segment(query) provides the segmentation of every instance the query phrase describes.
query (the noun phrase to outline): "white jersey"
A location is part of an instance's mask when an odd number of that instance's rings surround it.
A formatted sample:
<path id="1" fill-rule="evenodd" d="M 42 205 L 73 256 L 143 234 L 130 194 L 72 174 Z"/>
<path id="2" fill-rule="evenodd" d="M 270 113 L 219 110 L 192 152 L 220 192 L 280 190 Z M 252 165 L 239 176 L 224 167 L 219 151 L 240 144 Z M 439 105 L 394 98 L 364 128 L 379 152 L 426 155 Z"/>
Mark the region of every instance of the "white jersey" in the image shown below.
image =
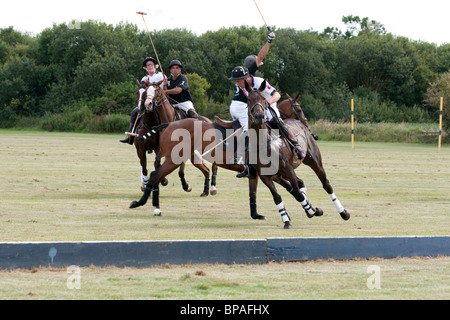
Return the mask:
<path id="1" fill-rule="evenodd" d="M 141 82 L 146 81 L 147 81 L 151 84 L 157 83 L 161 81 L 166 79 L 165 75 L 161 72 L 157 71 L 156 73 L 151 76 L 148 74 L 142 78 Z M 161 86 L 160 84 L 161 89 L 164 89 L 164 84 L 162 81 Z"/>

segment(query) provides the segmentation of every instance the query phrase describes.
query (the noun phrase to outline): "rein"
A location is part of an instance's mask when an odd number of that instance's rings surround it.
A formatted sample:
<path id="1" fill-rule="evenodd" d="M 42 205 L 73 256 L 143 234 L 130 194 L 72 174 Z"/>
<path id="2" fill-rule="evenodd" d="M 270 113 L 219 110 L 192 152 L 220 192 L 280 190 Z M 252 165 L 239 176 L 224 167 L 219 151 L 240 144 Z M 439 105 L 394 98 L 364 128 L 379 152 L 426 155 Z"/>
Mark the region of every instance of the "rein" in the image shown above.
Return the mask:
<path id="1" fill-rule="evenodd" d="M 287 117 L 289 118 L 293 115 L 295 114 L 296 118 L 302 122 L 303 123 L 307 121 L 309 119 L 305 118 L 301 118 L 301 114 L 299 109 L 296 108 L 297 106 L 301 108 L 300 104 L 297 103 L 290 98 L 289 99 L 289 100 L 291 104 L 293 113 L 289 116 Z"/>
<path id="2" fill-rule="evenodd" d="M 255 123 L 255 119 L 256 121 L 254 114 L 253 116 L 253 111 L 255 107 L 260 106 L 264 111 L 266 108 L 262 103 L 258 102 L 256 103 L 249 109 L 250 117 L 252 123 Z"/>

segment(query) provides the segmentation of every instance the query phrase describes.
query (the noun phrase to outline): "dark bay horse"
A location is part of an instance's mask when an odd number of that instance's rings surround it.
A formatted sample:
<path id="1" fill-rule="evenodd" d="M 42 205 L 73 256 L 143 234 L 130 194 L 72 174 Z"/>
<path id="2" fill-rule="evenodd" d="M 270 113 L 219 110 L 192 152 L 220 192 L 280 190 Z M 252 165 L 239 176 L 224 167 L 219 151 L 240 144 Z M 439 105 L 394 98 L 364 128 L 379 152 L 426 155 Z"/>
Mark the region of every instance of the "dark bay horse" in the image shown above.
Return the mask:
<path id="1" fill-rule="evenodd" d="M 278 104 L 278 108 L 282 118 L 286 121 L 296 121 L 307 130 L 308 149 L 306 158 L 302 162 L 311 168 L 315 173 L 321 182 L 324 189 L 330 197 L 334 204 L 338 212 L 344 220 L 350 220 L 350 214 L 344 208 L 336 196 L 328 178 L 322 162 L 322 157 L 316 139 L 314 139 L 310 131 L 309 125 L 298 101 L 299 96 L 298 94 L 294 100 L 287 94 L 288 99 Z"/>
<path id="2" fill-rule="evenodd" d="M 189 160 L 195 163 L 202 162 L 196 155 L 196 150 L 204 153 L 204 159 L 211 163 L 216 163 L 219 167 L 238 172 L 242 171 L 240 166 L 229 160 L 234 158 L 234 151 L 216 148 L 210 152 L 212 146 L 216 146 L 217 140 L 220 140 L 213 124 L 205 123 L 191 119 L 161 125 L 152 129 L 153 134 L 159 133 L 159 142 L 162 154 L 166 159 L 163 165 L 152 173 L 144 194 L 139 201 L 134 201 L 130 204 L 130 208 L 135 208 L 145 205 L 152 192 L 152 186 L 157 185 L 168 175 L 175 170 L 183 163 Z M 259 154 L 256 164 L 257 172 L 253 178 L 249 179 L 251 215 L 253 219 L 259 219 L 264 220 L 265 218 L 257 213 L 256 206 L 256 191 L 258 176 L 270 187 L 275 201 L 285 223 L 285 228 L 291 228 L 290 219 L 285 210 L 281 198 L 272 187 L 274 180 L 283 185 L 301 203 L 309 218 L 310 217 L 323 215 L 323 210 L 313 208 L 304 195 L 298 187 L 298 180 L 292 168 L 300 165 L 303 159 L 299 159 L 295 157 L 287 144 L 276 138 L 270 146 L 285 144 L 282 153 L 272 152 L 268 148 L 267 139 L 260 150 L 277 155 L 282 170 L 277 169 L 269 174 L 265 172 L 267 164 L 261 162 Z M 262 113 L 264 114 L 263 106 L 265 102 L 260 91 L 251 91 L 253 97 L 256 93 Z M 261 115 L 255 116 L 254 112 L 258 111 L 256 102 L 251 109 L 250 119 L 260 119 L 263 126 Z M 297 121 L 292 121 L 291 125 L 297 128 L 297 133 L 302 133 Z M 303 138 L 303 145 L 307 144 L 307 139 Z M 249 105 L 254 101 L 249 99 Z"/>
<path id="3" fill-rule="evenodd" d="M 259 89 L 253 90 L 246 82 L 246 89 L 249 94 L 248 98 L 249 118 L 249 126 L 256 134 L 258 143 L 255 150 L 258 155 L 256 163 L 252 162 L 252 167 L 256 169 L 260 178 L 269 189 L 273 197 L 275 203 L 285 225 L 284 228 L 289 229 L 292 227 L 290 223 L 291 220 L 287 212 L 281 197 L 276 188 L 274 182 L 275 177 L 288 182 L 291 187 L 290 192 L 298 202 L 300 202 L 308 217 L 321 216 L 324 212 L 319 208 L 314 208 L 307 199 L 305 193 L 300 190 L 299 181 L 294 170 L 299 167 L 304 159 L 300 159 L 293 151 L 287 140 L 281 138 L 273 127 L 270 131 L 265 121 L 266 108 L 269 108 L 261 92 L 265 89 L 266 85 L 264 81 Z M 308 146 L 309 142 L 304 129 L 297 121 L 286 121 L 285 123 L 289 128 L 296 138 L 299 144 L 304 150 L 308 150 Z M 263 161 L 260 153 L 266 151 L 267 154 L 274 154 L 278 161 L 276 168 L 276 172 L 272 174 L 266 174 L 262 172 L 267 167 L 267 161 Z"/>
<path id="4" fill-rule="evenodd" d="M 141 173 L 142 191 L 144 191 L 148 181 L 147 157 L 147 153 L 154 150 L 156 155 L 155 162 L 155 170 L 161 166 L 161 156 L 159 142 L 155 137 L 150 137 L 151 128 L 160 124 L 174 122 L 186 117 L 182 112 L 177 112 L 172 106 L 161 88 L 159 83 L 141 86 L 138 82 L 139 87 L 137 95 L 139 112 L 142 119 L 137 131 L 137 139 L 135 139 L 135 145 L 138 157 L 139 157 L 141 166 Z M 198 164 L 197 168 L 202 171 L 205 177 L 205 182 L 202 197 L 208 196 L 210 192 L 210 172 L 208 168 Z M 185 164 L 180 167 L 178 174 L 182 184 L 183 190 L 190 193 L 192 189 L 186 181 L 184 172 Z M 214 178 L 217 174 L 217 167 L 213 166 Z M 163 179 L 161 182 L 162 185 L 167 185 L 167 179 Z M 211 122 L 208 118 L 201 117 L 203 121 Z M 215 194 L 214 189 L 211 194 Z"/>

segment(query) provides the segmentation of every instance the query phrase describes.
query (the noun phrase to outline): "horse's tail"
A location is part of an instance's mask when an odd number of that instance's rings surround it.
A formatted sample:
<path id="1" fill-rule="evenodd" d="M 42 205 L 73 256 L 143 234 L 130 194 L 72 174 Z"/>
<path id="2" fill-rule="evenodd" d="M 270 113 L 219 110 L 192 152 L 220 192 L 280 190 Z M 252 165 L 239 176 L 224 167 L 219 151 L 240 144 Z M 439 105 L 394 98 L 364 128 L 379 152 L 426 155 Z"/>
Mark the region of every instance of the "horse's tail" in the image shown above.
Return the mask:
<path id="1" fill-rule="evenodd" d="M 166 129 L 169 125 L 169 123 L 165 123 L 155 127 L 152 127 L 149 132 L 142 137 L 142 139 L 146 140 Z"/>

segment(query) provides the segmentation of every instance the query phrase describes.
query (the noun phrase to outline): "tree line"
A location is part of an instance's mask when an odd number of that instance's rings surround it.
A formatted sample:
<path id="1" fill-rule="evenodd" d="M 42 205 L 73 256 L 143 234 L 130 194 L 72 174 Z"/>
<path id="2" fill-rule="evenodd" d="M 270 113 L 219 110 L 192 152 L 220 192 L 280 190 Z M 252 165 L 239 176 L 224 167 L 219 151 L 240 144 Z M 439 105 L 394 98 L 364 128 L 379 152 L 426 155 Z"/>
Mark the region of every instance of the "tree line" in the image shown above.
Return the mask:
<path id="1" fill-rule="evenodd" d="M 309 119 L 348 120 L 350 99 L 355 98 L 358 106 L 357 117 L 359 122 L 424 122 L 435 121 L 437 112 L 435 96 L 445 94 L 448 102 L 450 59 L 450 44 L 439 45 L 420 41 L 414 41 L 387 32 L 382 24 L 367 18 L 349 16 L 342 18 L 348 30 L 342 31 L 330 26 L 321 32 L 311 30 L 301 31 L 289 28 L 275 29 L 276 37 L 259 73 L 283 94 L 300 95 L 300 102 Z M 86 108 L 95 116 L 110 114 L 129 114 L 136 104 L 136 80 L 146 75 L 141 65 L 145 57 L 155 55 L 147 34 L 131 23 L 111 25 L 95 21 L 88 21 L 77 24 L 55 24 L 35 36 L 19 32 L 12 27 L 0 29 L 0 127 L 14 126 L 24 118 L 43 118 Z M 199 113 L 209 117 L 226 114 L 232 97 L 234 84 L 228 80 L 234 66 L 242 65 L 246 56 L 258 53 L 268 38 L 265 28 L 241 26 L 196 35 L 185 29 L 151 31 L 163 71 L 168 75 L 168 63 L 176 58 L 184 64 L 183 73 L 188 76 L 195 105 Z"/>

